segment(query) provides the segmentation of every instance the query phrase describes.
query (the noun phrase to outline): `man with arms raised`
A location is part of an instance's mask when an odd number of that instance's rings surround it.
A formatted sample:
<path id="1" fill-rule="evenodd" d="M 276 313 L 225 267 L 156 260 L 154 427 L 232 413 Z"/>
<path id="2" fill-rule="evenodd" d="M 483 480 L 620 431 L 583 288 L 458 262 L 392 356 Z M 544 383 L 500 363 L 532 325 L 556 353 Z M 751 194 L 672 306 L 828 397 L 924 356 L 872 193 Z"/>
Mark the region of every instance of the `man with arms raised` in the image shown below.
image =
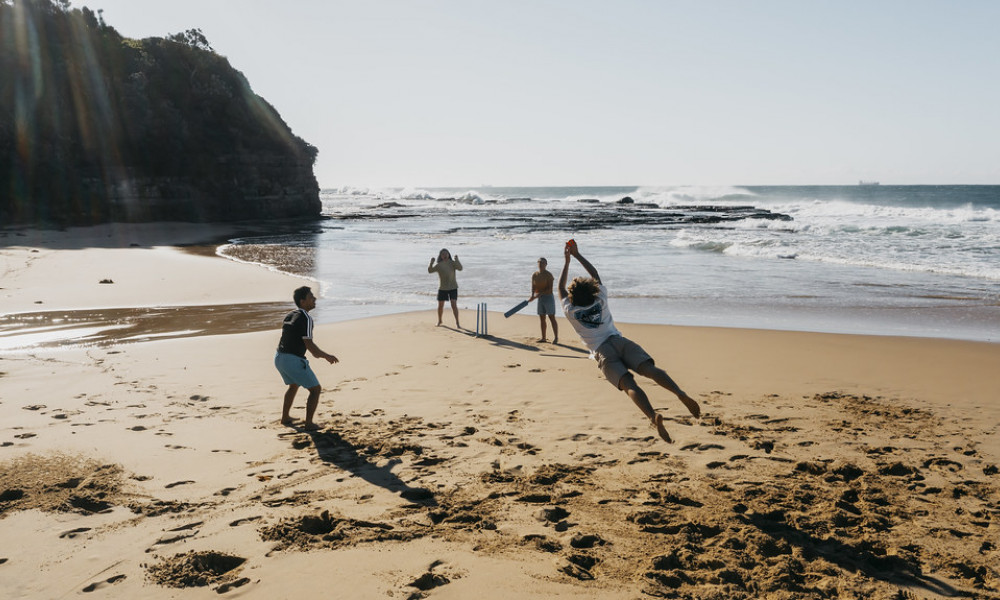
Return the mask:
<path id="1" fill-rule="evenodd" d="M 653 410 L 646 394 L 637 384 L 630 370 L 649 378 L 676 395 L 695 418 L 700 417 L 700 408 L 697 402 L 680 389 L 665 371 L 655 366 L 654 360 L 636 343 L 622 336 L 615 326 L 608 305 L 607 291 L 595 267 L 580 254 L 575 242 L 571 239 L 565 246 L 565 262 L 559 281 L 559 291 L 566 317 L 597 360 L 600 368 L 608 381 L 627 394 L 654 426 L 661 438 L 668 442 L 673 442 L 664 427 L 662 417 Z M 576 277 L 567 289 L 566 283 L 572 256 L 577 259 L 591 277 Z"/>

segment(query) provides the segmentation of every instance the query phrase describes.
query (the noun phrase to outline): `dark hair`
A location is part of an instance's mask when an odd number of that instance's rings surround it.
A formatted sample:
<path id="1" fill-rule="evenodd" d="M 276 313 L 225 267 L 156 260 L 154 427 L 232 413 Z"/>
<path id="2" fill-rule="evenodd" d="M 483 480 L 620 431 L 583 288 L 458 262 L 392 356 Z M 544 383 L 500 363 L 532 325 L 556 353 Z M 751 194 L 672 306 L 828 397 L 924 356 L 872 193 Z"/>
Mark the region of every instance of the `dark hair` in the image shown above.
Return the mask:
<path id="1" fill-rule="evenodd" d="M 599 284 L 595 279 L 588 277 L 577 277 L 572 281 L 567 290 L 573 305 L 578 306 L 588 306 L 594 303 L 600 291 Z"/>
<path id="2" fill-rule="evenodd" d="M 302 287 L 295 289 L 293 293 L 293 299 L 296 305 L 296 306 L 300 306 L 301 301 L 305 299 L 311 292 L 311 288 L 308 286 L 302 286 Z"/>

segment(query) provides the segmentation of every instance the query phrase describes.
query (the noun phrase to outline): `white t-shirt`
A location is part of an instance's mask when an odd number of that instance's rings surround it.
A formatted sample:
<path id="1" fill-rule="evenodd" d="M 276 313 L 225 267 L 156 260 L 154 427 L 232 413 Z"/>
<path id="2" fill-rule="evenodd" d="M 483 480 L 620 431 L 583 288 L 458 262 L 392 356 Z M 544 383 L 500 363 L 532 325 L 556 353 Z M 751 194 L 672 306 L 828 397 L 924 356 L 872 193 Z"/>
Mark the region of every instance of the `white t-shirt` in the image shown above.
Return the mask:
<path id="1" fill-rule="evenodd" d="M 569 295 L 562 299 L 564 314 L 587 347 L 593 352 L 606 340 L 613 335 L 621 335 L 615 326 L 608 304 L 606 287 L 600 284 L 599 293 L 595 302 L 589 306 L 581 307 L 573 305 Z"/>

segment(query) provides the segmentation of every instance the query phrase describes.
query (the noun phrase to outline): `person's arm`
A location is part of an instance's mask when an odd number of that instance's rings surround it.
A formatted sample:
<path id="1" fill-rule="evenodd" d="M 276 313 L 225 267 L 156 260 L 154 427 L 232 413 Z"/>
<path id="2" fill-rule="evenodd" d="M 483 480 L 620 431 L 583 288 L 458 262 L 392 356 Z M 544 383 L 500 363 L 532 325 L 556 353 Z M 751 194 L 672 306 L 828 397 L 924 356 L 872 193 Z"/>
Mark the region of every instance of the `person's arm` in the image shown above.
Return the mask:
<path id="1" fill-rule="evenodd" d="M 456 254 L 453 258 L 453 262 L 456 270 L 459 271 L 463 270 L 463 268 L 459 260 L 457 255 Z"/>
<path id="2" fill-rule="evenodd" d="M 565 261 L 560 277 L 558 285 L 560 297 L 560 299 L 565 299 L 568 295 L 566 285 L 571 256 L 570 248 L 567 246 L 564 251 Z"/>
<path id="3" fill-rule="evenodd" d="M 327 360 L 331 364 L 338 363 L 339 361 L 336 356 L 325 352 L 316 345 L 313 340 L 308 338 L 303 340 L 307 349 L 314 357 Z"/>
<path id="4" fill-rule="evenodd" d="M 430 263 L 428 267 L 428 273 L 432 273 L 436 271 L 436 268 L 434 264 L 435 263 L 435 259 L 433 257 L 430 259 Z"/>
<path id="5" fill-rule="evenodd" d="M 586 270 L 590 276 L 596 280 L 598 284 L 601 284 L 601 280 L 597 271 L 595 267 L 585 258 L 579 253 L 578 249 L 574 247 L 573 252 L 573 256 L 575 256 L 581 264 Z"/>
<path id="6" fill-rule="evenodd" d="M 534 300 L 537 296 L 537 287 L 538 289 L 536 278 L 537 274 L 533 274 L 531 278 L 531 292 L 530 296 L 528 300 L 529 302 Z"/>

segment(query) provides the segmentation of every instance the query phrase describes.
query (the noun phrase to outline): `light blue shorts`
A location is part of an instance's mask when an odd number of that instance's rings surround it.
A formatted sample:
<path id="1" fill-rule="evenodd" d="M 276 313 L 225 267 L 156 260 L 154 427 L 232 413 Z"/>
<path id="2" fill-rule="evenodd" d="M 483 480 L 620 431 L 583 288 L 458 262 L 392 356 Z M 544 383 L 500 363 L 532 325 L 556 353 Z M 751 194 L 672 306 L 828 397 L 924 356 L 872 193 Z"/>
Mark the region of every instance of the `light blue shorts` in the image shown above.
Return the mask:
<path id="1" fill-rule="evenodd" d="M 275 366 L 281 375 L 283 380 L 286 385 L 297 385 L 307 389 L 319 386 L 319 382 L 316 376 L 310 367 L 307 359 L 293 354 L 276 352 L 274 362 Z"/>
<path id="2" fill-rule="evenodd" d="M 553 294 L 547 294 L 545 295 L 538 296 L 537 301 L 537 315 L 555 315 L 556 308 L 555 299 Z"/>

